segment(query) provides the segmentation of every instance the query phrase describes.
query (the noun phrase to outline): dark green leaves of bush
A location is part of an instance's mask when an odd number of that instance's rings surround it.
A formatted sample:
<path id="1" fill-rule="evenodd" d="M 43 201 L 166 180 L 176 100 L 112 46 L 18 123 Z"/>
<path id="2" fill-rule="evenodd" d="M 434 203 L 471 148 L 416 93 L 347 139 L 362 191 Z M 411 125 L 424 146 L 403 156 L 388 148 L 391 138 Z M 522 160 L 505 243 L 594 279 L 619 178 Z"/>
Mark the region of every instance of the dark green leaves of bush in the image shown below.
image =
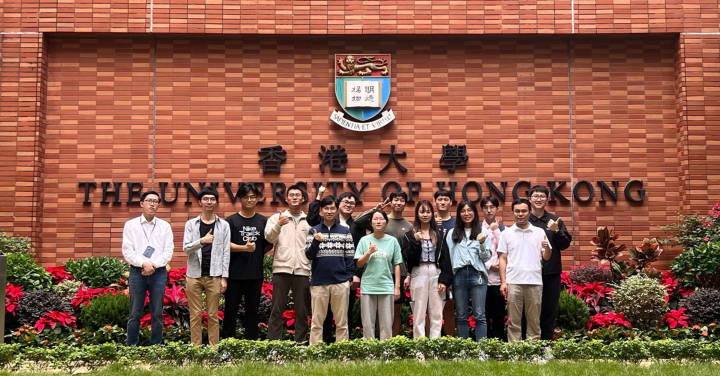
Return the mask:
<path id="1" fill-rule="evenodd" d="M 117 326 L 124 327 L 128 323 L 130 308 L 130 298 L 120 292 L 115 295 L 109 294 L 103 295 L 91 300 L 88 305 L 82 308 L 79 318 L 83 325 L 89 330 L 94 331 L 99 329 L 106 325 Z"/>
<path id="2" fill-rule="evenodd" d="M 720 291 L 716 289 L 701 288 L 695 291 L 685 302 L 686 312 L 691 324 L 701 324 L 720 323 Z"/>
<path id="3" fill-rule="evenodd" d="M 107 287 L 117 282 L 128 270 L 128 266 L 125 262 L 113 257 L 104 256 L 102 257 L 92 257 L 79 260 L 70 260 L 64 263 L 67 271 L 73 275 L 75 279 L 83 282 L 87 287 L 94 288 L 102 288 Z"/>
<path id="4" fill-rule="evenodd" d="M 49 290 L 52 285 L 52 277 L 44 268 L 38 265 L 30 255 L 19 253 L 9 253 L 7 261 L 7 283 L 22 287 L 23 291 L 26 292 L 37 290 Z"/>
<path id="5" fill-rule="evenodd" d="M 557 326 L 559 328 L 570 330 L 574 330 L 585 329 L 590 319 L 590 315 L 587 305 L 580 299 L 566 291 L 561 291 L 558 305 Z"/>
<path id="6" fill-rule="evenodd" d="M 720 242 L 711 242 L 713 241 L 690 248 L 686 249 L 674 259 L 671 265 L 671 269 L 678 278 L 688 282 L 694 287 L 720 288 Z"/>

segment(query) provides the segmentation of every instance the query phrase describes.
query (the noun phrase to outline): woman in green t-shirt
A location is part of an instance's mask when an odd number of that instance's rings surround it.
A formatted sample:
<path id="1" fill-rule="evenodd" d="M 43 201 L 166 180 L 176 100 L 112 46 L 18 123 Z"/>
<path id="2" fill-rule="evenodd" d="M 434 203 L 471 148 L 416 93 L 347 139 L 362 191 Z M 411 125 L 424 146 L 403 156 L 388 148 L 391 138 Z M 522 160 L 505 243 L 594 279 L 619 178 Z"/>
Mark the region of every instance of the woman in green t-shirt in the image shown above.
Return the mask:
<path id="1" fill-rule="evenodd" d="M 365 268 L 361 282 L 361 314 L 364 338 L 369 339 L 375 338 L 376 315 L 379 319 L 380 340 L 392 338 L 393 308 L 394 301 L 400 297 L 400 266 L 402 259 L 400 246 L 397 240 L 384 232 L 388 222 L 388 215 L 383 211 L 377 210 L 372 214 L 371 225 L 374 233 L 362 238 L 358 245 L 355 256 L 358 268 Z"/>

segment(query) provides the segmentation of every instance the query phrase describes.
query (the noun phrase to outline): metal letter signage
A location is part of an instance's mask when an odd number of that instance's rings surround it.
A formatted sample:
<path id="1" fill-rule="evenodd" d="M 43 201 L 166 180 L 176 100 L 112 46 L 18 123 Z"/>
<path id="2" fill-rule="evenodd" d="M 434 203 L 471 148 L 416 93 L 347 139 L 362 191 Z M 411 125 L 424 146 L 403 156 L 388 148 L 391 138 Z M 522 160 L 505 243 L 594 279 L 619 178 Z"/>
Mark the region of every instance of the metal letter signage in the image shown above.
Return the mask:
<path id="1" fill-rule="evenodd" d="M 396 118 L 392 110 L 382 111 L 388 102 L 391 88 L 390 81 L 390 55 L 365 56 L 348 54 L 335 55 L 335 91 L 338 102 L 345 112 L 359 122 L 344 118 L 344 112 L 334 110 L 330 117 L 332 121 L 347 129 L 357 131 L 372 131 L 383 127 Z M 382 116 L 372 121 L 368 121 L 378 115 Z"/>

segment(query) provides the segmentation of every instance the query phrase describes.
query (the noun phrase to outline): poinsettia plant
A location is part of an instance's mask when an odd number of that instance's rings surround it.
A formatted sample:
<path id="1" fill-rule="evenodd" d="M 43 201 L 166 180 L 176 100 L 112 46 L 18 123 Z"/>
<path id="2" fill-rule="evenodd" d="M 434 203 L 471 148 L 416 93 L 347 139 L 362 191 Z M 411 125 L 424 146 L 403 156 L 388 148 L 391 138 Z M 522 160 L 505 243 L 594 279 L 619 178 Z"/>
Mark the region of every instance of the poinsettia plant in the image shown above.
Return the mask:
<path id="1" fill-rule="evenodd" d="M 168 328 L 172 326 L 175 324 L 175 320 L 166 313 L 164 311 L 162 315 L 163 322 L 163 326 L 164 328 Z M 151 327 L 152 323 L 152 318 L 150 313 L 147 314 L 141 318 L 140 322 L 140 326 L 143 327 Z"/>
<path id="2" fill-rule="evenodd" d="M 16 286 L 11 284 L 7 284 L 5 290 L 5 313 L 15 315 L 18 307 L 18 303 L 20 299 L 25 295 L 22 291 L 22 286 Z"/>
<path id="3" fill-rule="evenodd" d="M 77 328 L 76 324 L 77 318 L 68 313 L 56 311 L 46 313 L 43 317 L 38 320 L 34 326 L 40 333 L 47 327 L 59 334 L 63 327 Z"/>
<path id="4" fill-rule="evenodd" d="M 76 310 L 82 306 L 87 306 L 90 300 L 99 296 L 110 293 L 114 295 L 119 291 L 114 288 L 110 287 L 106 288 L 94 288 L 86 289 L 83 283 L 79 289 L 75 296 L 71 301 L 72 308 Z"/>
<path id="5" fill-rule="evenodd" d="M 183 268 L 176 269 L 172 269 L 167 272 L 168 280 L 168 284 L 170 285 L 174 285 L 183 284 L 186 280 L 187 267 L 183 267 Z"/>
<path id="6" fill-rule="evenodd" d="M 688 317 L 685 313 L 685 307 L 676 310 L 672 310 L 665 314 L 664 321 L 668 324 L 669 328 L 673 329 L 679 326 L 679 327 L 684 328 L 688 327 Z"/>
<path id="7" fill-rule="evenodd" d="M 611 296 L 614 291 L 611 287 L 606 286 L 604 282 L 594 282 L 592 283 L 588 283 L 573 285 L 572 289 L 576 296 L 582 300 L 588 305 L 591 314 L 594 313 L 602 313 L 602 307 L 606 306 L 606 298 Z"/>
<path id="8" fill-rule="evenodd" d="M 626 320 L 625 321 L 624 313 L 617 314 L 613 312 L 609 312 L 605 314 L 599 313 L 593 316 L 590 320 L 588 324 L 588 330 L 595 328 L 618 327 L 624 326 L 630 328 L 631 324 Z"/>
<path id="9" fill-rule="evenodd" d="M 74 278 L 71 274 L 67 272 L 65 266 L 61 265 L 60 266 L 50 267 L 46 267 L 46 271 L 52 276 L 53 284 L 58 284 L 63 282 L 67 280 L 74 280 Z"/>

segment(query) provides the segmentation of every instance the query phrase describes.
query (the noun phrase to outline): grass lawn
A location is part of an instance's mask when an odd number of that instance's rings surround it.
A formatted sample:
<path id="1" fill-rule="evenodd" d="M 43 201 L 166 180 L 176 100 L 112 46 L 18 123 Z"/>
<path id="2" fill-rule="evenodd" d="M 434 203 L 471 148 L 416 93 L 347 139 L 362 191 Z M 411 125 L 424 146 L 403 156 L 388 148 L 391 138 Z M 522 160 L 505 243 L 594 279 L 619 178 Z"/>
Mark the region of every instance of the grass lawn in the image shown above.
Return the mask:
<path id="1" fill-rule="evenodd" d="M 166 366 L 159 366 L 149 370 L 134 368 L 127 368 L 117 365 L 101 371 L 92 372 L 93 375 L 110 376 L 192 376 L 207 374 L 215 376 L 286 375 L 300 376 L 319 375 L 337 376 L 348 375 L 400 376 L 439 375 L 445 376 L 486 374 L 501 375 L 555 376 L 562 375 L 620 375 L 624 376 L 639 375 L 645 376 L 654 375 L 705 375 L 720 375 L 720 364 L 691 363 L 687 364 L 654 364 L 641 365 L 610 362 L 564 362 L 552 361 L 542 365 L 521 362 L 467 361 L 463 362 L 437 361 L 420 362 L 411 360 L 386 363 L 375 361 L 357 363 L 333 362 L 326 363 L 310 362 L 301 364 L 273 365 L 261 363 L 250 363 L 213 369 L 199 367 L 181 368 Z M 37 373 L 37 375 L 58 376 L 58 372 Z M 10 376 L 10 372 L 5 371 L 0 374 Z"/>

